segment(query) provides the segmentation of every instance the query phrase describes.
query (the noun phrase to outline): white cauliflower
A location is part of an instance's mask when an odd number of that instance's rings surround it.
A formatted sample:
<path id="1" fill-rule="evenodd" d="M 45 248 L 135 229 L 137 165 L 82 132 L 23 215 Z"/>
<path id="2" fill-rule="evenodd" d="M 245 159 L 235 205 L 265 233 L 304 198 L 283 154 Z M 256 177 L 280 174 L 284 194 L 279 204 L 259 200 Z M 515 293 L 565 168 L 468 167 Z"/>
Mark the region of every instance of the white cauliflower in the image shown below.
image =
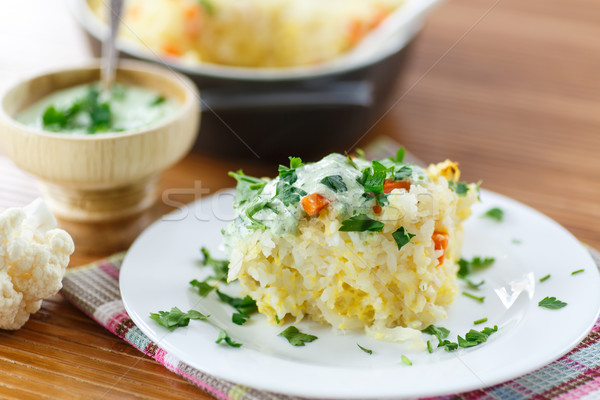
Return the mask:
<path id="1" fill-rule="evenodd" d="M 68 233 L 60 229 L 55 229 L 57 221 L 40 198 L 23 208 L 10 208 L 0 214 L 0 329 L 15 330 L 21 328 L 33 313 L 38 311 L 44 299 L 54 295 L 62 288 L 62 280 L 71 255 L 74 250 L 74 243 Z"/>

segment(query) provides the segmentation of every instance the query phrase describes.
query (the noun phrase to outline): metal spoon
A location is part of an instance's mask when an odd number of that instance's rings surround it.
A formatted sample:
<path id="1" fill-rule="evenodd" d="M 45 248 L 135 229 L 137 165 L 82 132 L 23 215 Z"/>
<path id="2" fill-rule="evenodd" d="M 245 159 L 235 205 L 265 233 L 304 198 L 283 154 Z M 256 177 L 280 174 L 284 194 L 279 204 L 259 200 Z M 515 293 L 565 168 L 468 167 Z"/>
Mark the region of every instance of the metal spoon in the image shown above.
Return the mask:
<path id="1" fill-rule="evenodd" d="M 115 45 L 117 34 L 121 20 L 123 5 L 123 0 L 111 0 L 106 3 L 110 23 L 109 28 L 109 34 L 104 40 L 102 44 L 101 84 L 101 92 L 105 95 L 109 96 L 111 88 L 115 79 L 115 72 L 117 64 L 118 53 Z"/>

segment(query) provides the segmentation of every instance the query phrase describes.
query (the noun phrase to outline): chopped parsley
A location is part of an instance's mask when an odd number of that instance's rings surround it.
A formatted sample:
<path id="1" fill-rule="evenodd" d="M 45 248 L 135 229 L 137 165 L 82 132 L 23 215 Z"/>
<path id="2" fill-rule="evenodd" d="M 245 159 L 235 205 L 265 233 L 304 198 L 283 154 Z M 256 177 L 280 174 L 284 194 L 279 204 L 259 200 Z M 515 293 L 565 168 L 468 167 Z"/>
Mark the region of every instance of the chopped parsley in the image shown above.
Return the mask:
<path id="1" fill-rule="evenodd" d="M 548 274 L 543 277 L 539 279 L 539 281 L 540 283 L 545 281 L 551 277 L 551 276 L 552 275 Z"/>
<path id="2" fill-rule="evenodd" d="M 297 179 L 297 176 L 295 170 L 300 167 L 304 165 L 301 158 L 295 157 L 289 157 L 290 164 L 289 168 L 283 165 L 279 165 L 278 170 L 280 179 L 292 185 Z"/>
<path id="3" fill-rule="evenodd" d="M 332 175 L 324 178 L 319 182 L 323 184 L 332 190 L 337 193 L 339 192 L 343 192 L 347 191 L 347 187 L 341 175 Z"/>
<path id="4" fill-rule="evenodd" d="M 216 286 L 210 285 L 207 281 L 208 279 L 203 281 L 199 281 L 195 279 L 193 279 L 193 280 L 189 282 L 192 286 L 197 288 L 198 290 L 198 294 L 203 297 L 205 297 L 211 292 L 216 289 Z"/>
<path id="5" fill-rule="evenodd" d="M 412 176 L 413 171 L 410 167 L 406 166 L 401 166 L 398 170 L 394 172 L 394 180 L 396 181 L 400 181 L 405 180 Z"/>
<path id="6" fill-rule="evenodd" d="M 463 279 L 465 281 L 470 288 L 478 290 L 485 282 L 484 280 L 483 280 L 478 283 L 476 283 L 472 281 L 468 278 L 460 278 Z"/>
<path id="7" fill-rule="evenodd" d="M 85 128 L 88 133 L 109 132 L 112 128 L 112 115 L 109 102 L 100 101 L 100 92 L 96 89 L 91 87 L 85 96 L 74 102 L 71 106 L 61 109 L 57 109 L 54 105 L 50 105 L 44 112 L 42 116 L 42 121 L 44 129 L 56 132 Z"/>
<path id="8" fill-rule="evenodd" d="M 269 200 L 263 200 L 247 208 L 245 213 L 247 218 L 252 222 L 246 228 L 253 229 L 267 229 L 267 226 L 262 223 L 254 218 L 254 215 L 260 211 L 268 206 L 270 202 Z"/>
<path id="9" fill-rule="evenodd" d="M 571 275 L 573 275 L 584 272 L 584 269 L 580 269 L 576 270 L 572 272 L 571 271 Z"/>
<path id="10" fill-rule="evenodd" d="M 317 337 L 313 335 L 303 333 L 299 331 L 296 327 L 292 325 L 287 328 L 278 335 L 282 336 L 287 339 L 289 343 L 295 346 L 304 346 L 306 342 L 311 342 L 317 339 Z"/>
<path id="11" fill-rule="evenodd" d="M 397 151 L 395 158 L 390 159 L 396 163 L 402 163 L 404 159 L 405 155 L 405 151 L 404 147 L 400 147 Z"/>
<path id="12" fill-rule="evenodd" d="M 446 351 L 453 351 L 461 347 L 465 348 L 475 346 L 485 342 L 492 333 L 497 332 L 498 328 L 495 324 L 494 328 L 486 327 L 482 331 L 477 331 L 472 329 L 463 336 L 465 337 L 457 336 L 457 342 L 453 342 L 449 340 L 445 339 L 449 334 L 448 329 L 437 327 L 431 325 L 421 332 L 438 336 L 438 347 L 444 347 Z M 428 351 L 433 353 L 433 348 L 428 340 Z"/>
<path id="13" fill-rule="evenodd" d="M 449 330 L 443 327 L 437 327 L 433 325 L 429 325 L 428 327 L 421 331 L 422 332 L 427 334 L 434 335 L 437 337 L 438 341 L 438 346 L 439 348 L 442 344 L 445 338 L 447 338 L 450 332 Z"/>
<path id="14" fill-rule="evenodd" d="M 464 182 L 459 182 L 450 180 L 448 183 L 449 188 L 454 191 L 457 195 L 461 196 L 465 196 L 467 193 L 469 189 L 466 183 Z"/>
<path id="15" fill-rule="evenodd" d="M 234 341 L 229 336 L 225 330 L 221 330 L 216 341 L 217 344 L 223 342 L 223 341 L 228 345 L 232 347 L 238 348 L 242 346 L 242 344 Z"/>
<path id="16" fill-rule="evenodd" d="M 203 320 L 210 317 L 199 312 L 194 310 L 189 310 L 186 314 L 178 308 L 174 307 L 169 311 L 158 311 L 158 313 L 151 313 L 150 318 L 154 320 L 164 327 L 173 332 L 176 328 L 188 326 L 191 319 Z"/>
<path id="17" fill-rule="evenodd" d="M 237 310 L 241 314 L 249 315 L 258 311 L 256 301 L 252 299 L 248 294 L 243 298 L 232 297 L 218 290 L 216 292 L 220 299 L 222 301 L 228 304 Z"/>
<path id="18" fill-rule="evenodd" d="M 261 179 L 254 177 L 243 174 L 245 173 L 241 169 L 236 172 L 229 172 L 228 175 L 233 178 L 236 179 L 237 183 L 235 197 L 234 201 L 240 205 L 247 201 L 252 199 L 259 195 L 262 191 L 267 183 L 267 182 Z"/>
<path id="19" fill-rule="evenodd" d="M 538 306 L 550 309 L 559 309 L 564 307 L 568 304 L 559 300 L 554 297 L 545 297 L 545 298 L 541 300 L 538 304 Z"/>
<path id="20" fill-rule="evenodd" d="M 166 98 L 164 96 L 160 95 L 159 96 L 155 96 L 157 97 L 152 101 L 150 102 L 149 106 L 151 106 L 151 107 L 159 105 L 165 102 L 166 100 Z"/>
<path id="21" fill-rule="evenodd" d="M 229 270 L 229 260 L 219 259 L 213 258 L 210 254 L 209 250 L 205 247 L 201 247 L 201 252 L 204 258 L 201 265 L 208 266 L 213 268 L 214 275 L 208 278 L 207 279 L 225 282 L 227 282 L 227 277 Z"/>
<path id="22" fill-rule="evenodd" d="M 503 220 L 504 216 L 504 211 L 498 207 L 494 207 L 486 211 L 482 216 L 483 217 L 489 218 L 497 221 L 500 222 Z"/>
<path id="23" fill-rule="evenodd" d="M 405 245 L 410 242 L 411 238 L 412 238 L 417 235 L 406 232 L 405 227 L 401 227 L 395 231 L 392 235 L 392 236 L 396 242 L 399 250 Z"/>
<path id="24" fill-rule="evenodd" d="M 464 291 L 461 293 L 465 296 L 475 300 L 481 303 L 483 303 L 485 299 L 485 296 L 481 296 L 481 297 L 473 295 L 473 294 Z"/>
<path id="25" fill-rule="evenodd" d="M 427 347 L 428 351 L 430 354 L 433 353 L 433 348 L 430 340 L 427 340 Z"/>
<path id="26" fill-rule="evenodd" d="M 242 313 L 235 313 L 233 314 L 232 315 L 232 322 L 235 324 L 239 325 L 243 325 L 250 317 L 249 315 Z"/>
<path id="27" fill-rule="evenodd" d="M 495 258 L 489 257 L 483 258 L 478 256 L 469 261 L 462 258 L 458 261 L 459 269 L 457 274 L 459 278 L 464 279 L 472 273 L 478 270 L 482 269 L 491 265 L 495 262 Z"/>
<path id="28" fill-rule="evenodd" d="M 290 206 L 291 204 L 295 204 L 299 202 L 301 198 L 307 195 L 307 192 L 301 189 L 294 186 L 286 181 L 282 179 L 276 184 L 276 193 L 274 198 L 279 200 L 286 206 Z"/>
<path id="29" fill-rule="evenodd" d="M 347 219 L 342 221 L 342 225 L 339 229 L 339 231 L 346 232 L 362 232 L 366 231 L 375 232 L 381 232 L 384 226 L 384 223 L 374 220 L 370 218 L 364 214 L 359 214 Z"/>
<path id="30" fill-rule="evenodd" d="M 357 346 L 364 352 L 370 355 L 374 354 L 373 353 L 373 351 L 369 349 L 363 347 L 359 344 L 357 342 Z"/>
<path id="31" fill-rule="evenodd" d="M 412 361 L 405 356 L 406 355 L 401 355 L 402 364 L 403 362 L 406 365 L 411 366 L 413 365 Z"/>

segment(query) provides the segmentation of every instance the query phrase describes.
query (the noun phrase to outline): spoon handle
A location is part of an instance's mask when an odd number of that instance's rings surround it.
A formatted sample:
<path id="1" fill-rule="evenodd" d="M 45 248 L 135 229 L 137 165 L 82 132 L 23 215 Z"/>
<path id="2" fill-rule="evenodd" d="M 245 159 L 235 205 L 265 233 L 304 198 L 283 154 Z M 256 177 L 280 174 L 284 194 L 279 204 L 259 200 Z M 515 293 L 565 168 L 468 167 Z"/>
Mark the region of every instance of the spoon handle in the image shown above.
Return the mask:
<path id="1" fill-rule="evenodd" d="M 123 0 L 111 0 L 105 4 L 107 4 L 110 24 L 109 25 L 109 34 L 103 42 L 102 49 L 102 59 L 101 78 L 102 92 L 107 92 L 114 82 L 115 76 L 115 71 L 117 63 L 117 58 L 116 39 L 122 16 Z"/>

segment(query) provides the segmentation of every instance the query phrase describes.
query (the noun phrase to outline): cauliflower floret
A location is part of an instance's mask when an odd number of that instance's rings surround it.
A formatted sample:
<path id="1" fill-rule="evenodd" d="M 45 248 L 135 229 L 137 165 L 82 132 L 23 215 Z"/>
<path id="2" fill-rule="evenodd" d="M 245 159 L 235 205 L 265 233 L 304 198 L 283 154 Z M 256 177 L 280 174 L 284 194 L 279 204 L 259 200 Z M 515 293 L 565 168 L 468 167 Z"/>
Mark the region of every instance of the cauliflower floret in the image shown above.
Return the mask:
<path id="1" fill-rule="evenodd" d="M 12 208 L 0 213 L 0 329 L 16 330 L 22 327 L 29 318 L 30 314 L 37 312 L 41 306 L 42 300 L 56 294 L 62 287 L 62 279 L 74 248 L 73 240 L 65 230 L 55 229 L 57 222 L 42 200 L 38 199 L 22 209 Z"/>

